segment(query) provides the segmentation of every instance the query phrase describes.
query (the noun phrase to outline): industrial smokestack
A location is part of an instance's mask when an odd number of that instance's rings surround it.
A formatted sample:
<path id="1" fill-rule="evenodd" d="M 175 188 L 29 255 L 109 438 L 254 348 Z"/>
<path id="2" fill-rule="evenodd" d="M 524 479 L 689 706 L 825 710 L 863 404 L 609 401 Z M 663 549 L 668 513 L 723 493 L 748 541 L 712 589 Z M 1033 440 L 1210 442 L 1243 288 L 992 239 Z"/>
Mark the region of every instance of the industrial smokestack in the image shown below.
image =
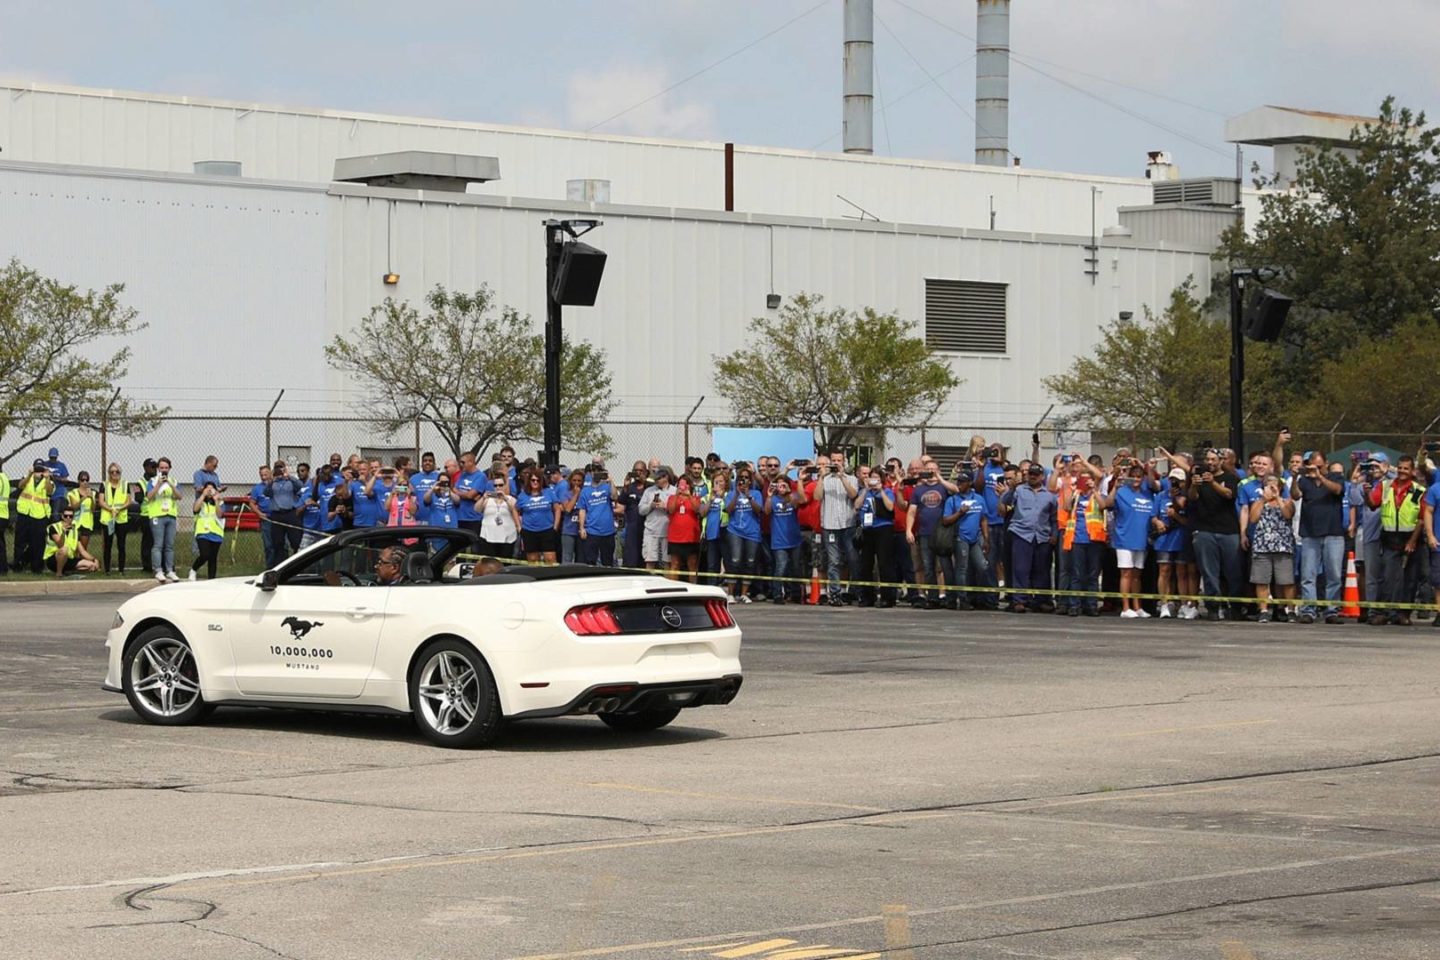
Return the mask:
<path id="1" fill-rule="evenodd" d="M 977 0 L 976 103 L 975 162 L 980 165 L 1008 166 L 1009 44 L 1009 24 L 1010 0 Z"/>
<path id="2" fill-rule="evenodd" d="M 843 150 L 847 153 L 873 154 L 873 0 L 845 0 L 844 7 Z"/>

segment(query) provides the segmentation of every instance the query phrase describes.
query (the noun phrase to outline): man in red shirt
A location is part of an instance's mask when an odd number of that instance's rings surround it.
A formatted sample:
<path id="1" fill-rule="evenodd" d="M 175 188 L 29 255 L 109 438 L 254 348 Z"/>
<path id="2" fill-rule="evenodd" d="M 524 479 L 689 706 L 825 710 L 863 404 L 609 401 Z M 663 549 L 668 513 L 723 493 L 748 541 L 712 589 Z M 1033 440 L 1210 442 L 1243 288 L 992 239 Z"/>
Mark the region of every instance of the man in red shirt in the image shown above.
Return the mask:
<path id="1" fill-rule="evenodd" d="M 811 571 L 812 581 L 818 574 L 818 567 L 824 560 L 820 513 L 820 503 L 814 494 L 820 477 L 829 468 L 829 457 L 820 453 L 813 464 L 800 467 L 797 483 L 801 493 L 800 506 L 795 512 L 804 538 L 800 561 L 796 568 Z M 809 592 L 805 590 L 804 603 L 811 603 Z"/>

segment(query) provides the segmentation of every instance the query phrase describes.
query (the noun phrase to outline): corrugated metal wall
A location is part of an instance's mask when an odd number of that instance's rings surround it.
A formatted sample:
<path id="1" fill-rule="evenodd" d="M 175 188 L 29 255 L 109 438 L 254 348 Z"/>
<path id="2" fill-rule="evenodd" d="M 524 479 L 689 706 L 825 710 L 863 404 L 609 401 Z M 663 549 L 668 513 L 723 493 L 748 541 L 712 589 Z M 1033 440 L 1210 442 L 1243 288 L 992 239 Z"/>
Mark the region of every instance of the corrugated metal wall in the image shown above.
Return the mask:
<path id="1" fill-rule="evenodd" d="M 568 178 L 611 179 L 613 202 L 715 210 L 724 207 L 722 144 L 649 140 L 332 111 L 302 110 L 189 98 L 165 97 L 38 85 L 0 87 L 0 138 L 7 160 L 54 162 L 189 173 L 197 160 L 239 160 L 247 177 L 328 183 L 335 158 L 412 149 L 498 156 L 502 180 L 473 189 L 487 195 L 563 199 Z M 736 205 L 739 210 L 766 214 L 837 218 L 857 214 L 837 193 L 886 221 L 986 229 L 993 195 L 997 229 L 1090 235 L 1092 185 L 1104 189 L 1096 201 L 1099 226 L 1115 223 L 1118 206 L 1150 203 L 1149 181 L 923 161 L 825 154 L 741 146 L 736 149 Z"/>
<path id="2" fill-rule="evenodd" d="M 151 326 L 134 337 L 128 390 L 188 413 L 263 413 L 279 387 L 288 390 L 280 414 L 367 413 L 366 396 L 325 366 L 322 346 L 390 294 L 417 302 L 435 284 L 471 289 L 483 283 L 538 324 L 544 313 L 543 218 L 580 207 L 347 187 L 323 190 L 189 177 L 171 178 L 0 162 L 0 257 L 14 256 L 58 279 L 97 287 L 116 280 L 127 283 L 126 299 Z M 698 420 L 745 417 L 720 401 L 709 378 L 714 358 L 746 344 L 748 320 L 766 314 L 766 294 L 820 293 L 836 305 L 892 310 L 921 322 L 926 277 L 1007 283 L 1010 354 L 951 358 L 965 384 L 939 418 L 947 426 L 1032 424 L 1049 404 L 1039 381 L 1094 345 L 1100 326 L 1121 311 L 1163 306 L 1174 286 L 1193 273 L 1205 290 L 1211 269 L 1208 253 L 1101 244 L 1099 280 L 1084 275 L 1085 239 L 894 228 L 888 225 L 748 218 L 721 214 L 676 214 L 615 206 L 599 209 L 605 225 L 588 238 L 611 255 L 596 307 L 566 309 L 566 330 L 607 350 L 614 377 L 617 420 L 681 420 L 701 395 L 709 396 Z M 223 459 L 256 456 L 248 440 L 243 450 L 219 449 Z M 401 275 L 398 287 L 386 287 L 380 279 L 389 268 Z"/>

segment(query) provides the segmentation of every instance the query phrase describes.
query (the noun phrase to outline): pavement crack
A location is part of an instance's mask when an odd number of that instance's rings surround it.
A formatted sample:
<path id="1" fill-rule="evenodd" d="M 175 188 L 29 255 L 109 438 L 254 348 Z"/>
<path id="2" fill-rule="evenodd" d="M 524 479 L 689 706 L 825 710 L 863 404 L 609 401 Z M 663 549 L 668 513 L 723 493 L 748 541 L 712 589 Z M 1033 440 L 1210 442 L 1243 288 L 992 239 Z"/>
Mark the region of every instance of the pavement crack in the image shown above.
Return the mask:
<path id="1" fill-rule="evenodd" d="M 275 956 L 290 960 L 299 960 L 299 958 L 276 949 L 258 940 L 238 934 L 199 925 L 199 920 L 182 921 L 183 924 L 199 931 L 241 941 L 266 951 Z"/>
<path id="2" fill-rule="evenodd" d="M 196 916 L 157 920 L 147 920 L 89 925 L 86 929 L 101 929 L 172 924 L 189 925 L 209 918 L 218 908 L 217 903 L 201 898 L 191 898 L 174 896 L 162 897 L 156 894 L 174 885 L 170 882 L 163 882 L 131 890 L 121 898 L 122 905 L 131 910 L 149 913 L 153 908 L 147 901 L 178 904 L 198 908 L 199 912 Z"/>
<path id="3" fill-rule="evenodd" d="M 912 944 L 905 949 L 923 950 L 1036 935 L 1057 933 L 1082 929 L 1180 916 L 1239 906 L 1396 889 L 1440 883 L 1440 875 L 1417 879 L 1384 883 L 1356 884 L 1304 892 L 1224 899 L 1215 902 L 1141 914 L 963 938 Z M 881 951 L 889 954 L 895 950 Z"/>

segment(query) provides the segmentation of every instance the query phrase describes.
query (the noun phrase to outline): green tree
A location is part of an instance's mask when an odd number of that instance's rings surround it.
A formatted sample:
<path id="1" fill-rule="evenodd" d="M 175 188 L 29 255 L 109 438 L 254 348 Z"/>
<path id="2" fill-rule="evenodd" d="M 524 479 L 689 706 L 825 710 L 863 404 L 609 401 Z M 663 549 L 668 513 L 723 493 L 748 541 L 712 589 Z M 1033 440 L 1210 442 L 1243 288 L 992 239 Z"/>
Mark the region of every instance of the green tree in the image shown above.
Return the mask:
<path id="1" fill-rule="evenodd" d="M 1355 127 L 1345 149 L 1320 148 L 1303 152 L 1293 189 L 1268 191 L 1261 198 L 1263 215 L 1248 237 L 1239 224 L 1225 233 L 1217 258 L 1238 266 L 1276 267 L 1280 274 L 1271 284 L 1296 299 L 1284 334 L 1289 347 L 1288 373 L 1308 380 L 1318 363 L 1339 358 L 1352 345 L 1384 337 L 1408 321 L 1435 323 L 1440 313 L 1440 129 L 1426 128 L 1424 117 L 1385 99 L 1376 122 Z M 1286 187 L 1261 178 L 1256 186 Z"/>
<path id="2" fill-rule="evenodd" d="M 1102 330 L 1100 343 L 1090 356 L 1077 357 L 1065 373 L 1044 378 L 1042 383 L 1056 400 L 1072 407 L 1095 428 L 1140 445 L 1162 444 L 1172 449 L 1184 449 L 1204 439 L 1224 436 L 1228 416 L 1229 380 L 1229 316 L 1207 308 L 1195 297 L 1193 279 L 1174 289 L 1166 309 L 1158 315 L 1147 305 L 1141 318 L 1118 319 Z M 1247 382 L 1271 380 L 1278 351 L 1271 346 L 1250 343 L 1246 349 Z M 1247 411 L 1259 414 L 1262 420 L 1274 414 L 1268 390 L 1250 388 L 1245 393 Z"/>
<path id="3" fill-rule="evenodd" d="M 507 306 L 497 310 L 493 293 L 484 285 L 475 293 L 451 292 L 438 285 L 424 299 L 425 314 L 409 303 L 388 298 L 373 309 L 348 336 L 338 335 L 324 349 L 330 366 L 354 376 L 377 412 L 372 423 L 389 435 L 418 420 L 434 425 L 456 457 L 466 450 L 480 455 L 498 441 L 542 443 L 545 402 L 544 336 L 533 329 L 530 319 Z M 566 448 L 608 453 L 610 438 L 602 427 L 611 410 L 611 377 L 604 352 L 585 342 L 573 343 L 566 336 L 561 352 L 562 433 Z"/>
<path id="4" fill-rule="evenodd" d="M 1392 437 L 1407 436 L 1416 437 L 1440 414 L 1440 397 L 1426 390 L 1440 368 L 1440 338 L 1433 323 L 1416 320 L 1403 323 L 1382 340 L 1360 342 L 1336 359 L 1322 361 L 1292 403 L 1293 421 L 1306 438 L 1323 444 L 1322 432 L 1344 414 L 1346 431 L 1360 431 Z"/>
<path id="5" fill-rule="evenodd" d="M 914 325 L 893 313 L 882 314 L 868 307 L 859 312 L 838 308 L 824 309 L 822 296 L 800 293 L 782 307 L 777 317 L 755 317 L 748 326 L 754 344 L 716 359 L 715 388 L 758 426 L 808 425 L 816 428 L 821 446 L 839 446 L 854 442 L 857 428 L 902 424 L 926 426 L 961 383 L 946 361 L 936 356 L 912 330 Z"/>
<path id="6" fill-rule="evenodd" d="M 108 432 L 137 438 L 154 429 L 166 408 L 131 400 L 114 387 L 128 374 L 129 347 L 121 347 L 105 357 L 104 341 L 128 336 L 145 328 L 134 309 L 120 303 L 123 284 L 112 284 L 101 291 L 85 290 L 50 279 L 12 259 L 0 272 L 0 390 L 0 465 L 32 446 L 45 443 L 63 428 L 98 431 L 103 420 Z"/>

